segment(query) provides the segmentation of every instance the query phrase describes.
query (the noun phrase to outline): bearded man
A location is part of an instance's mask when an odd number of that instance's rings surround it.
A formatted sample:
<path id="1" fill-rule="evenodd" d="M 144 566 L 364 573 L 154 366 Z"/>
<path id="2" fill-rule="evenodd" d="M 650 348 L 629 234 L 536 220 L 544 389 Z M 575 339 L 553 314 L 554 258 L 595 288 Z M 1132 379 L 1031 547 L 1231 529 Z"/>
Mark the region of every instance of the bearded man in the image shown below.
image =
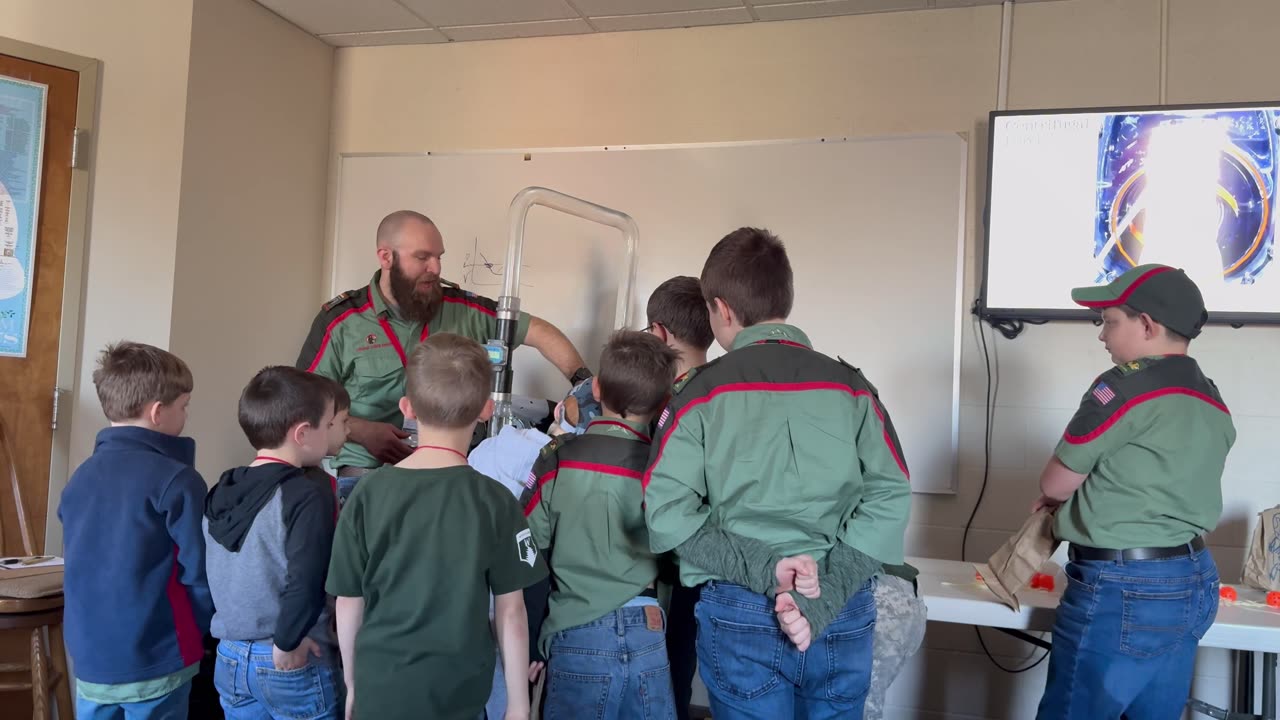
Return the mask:
<path id="1" fill-rule="evenodd" d="M 432 334 L 446 332 L 462 335 L 482 343 L 497 337 L 497 302 L 462 290 L 440 277 L 444 240 L 434 221 L 415 211 L 401 210 L 384 217 L 377 230 L 377 255 L 380 267 L 366 287 L 344 292 L 321 306 L 297 360 L 297 367 L 329 377 L 345 387 L 351 398 L 348 440 L 336 459 L 340 498 L 345 499 L 358 477 L 384 463 L 397 463 L 412 451 L 398 404 L 404 392 L 405 364 L 414 347 Z M 561 331 L 541 319 L 521 311 L 512 349 L 523 343 L 535 348 L 574 384 L 590 376 L 578 351 Z"/>

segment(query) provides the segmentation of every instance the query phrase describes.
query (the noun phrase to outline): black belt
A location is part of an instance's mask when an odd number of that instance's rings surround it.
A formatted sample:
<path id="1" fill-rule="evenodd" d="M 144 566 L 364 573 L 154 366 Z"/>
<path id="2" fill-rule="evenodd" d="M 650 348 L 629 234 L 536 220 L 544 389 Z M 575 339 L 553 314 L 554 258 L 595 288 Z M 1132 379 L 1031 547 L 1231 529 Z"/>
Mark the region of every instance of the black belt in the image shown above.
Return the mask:
<path id="1" fill-rule="evenodd" d="M 1187 556 L 1197 553 L 1205 548 L 1205 542 L 1203 536 L 1198 536 L 1190 542 L 1179 546 L 1151 548 L 1138 548 L 1122 550 L 1101 549 L 1075 544 L 1070 544 L 1068 556 L 1071 561 L 1121 561 L 1166 559 Z"/>
<path id="2" fill-rule="evenodd" d="M 640 592 L 637 597 L 641 597 L 657 599 L 658 597 L 656 589 L 652 588 L 646 588 Z"/>

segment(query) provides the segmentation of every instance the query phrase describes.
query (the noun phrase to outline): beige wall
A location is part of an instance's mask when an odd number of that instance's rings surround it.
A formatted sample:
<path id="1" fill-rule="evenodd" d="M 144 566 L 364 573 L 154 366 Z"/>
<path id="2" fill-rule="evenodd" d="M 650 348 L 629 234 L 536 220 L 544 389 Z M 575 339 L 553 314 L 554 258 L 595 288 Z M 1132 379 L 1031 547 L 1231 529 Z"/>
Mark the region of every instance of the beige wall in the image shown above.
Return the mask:
<path id="1" fill-rule="evenodd" d="M 342 49 L 337 52 L 334 152 L 379 152 L 722 141 L 948 131 L 969 132 L 972 170 L 965 297 L 977 295 L 988 110 L 995 109 L 999 72 L 1000 8 L 991 6 L 728 27 L 426 46 Z M 1167 57 L 1167 101 L 1265 100 L 1280 97 L 1280 78 L 1268 62 L 1273 29 L 1280 26 L 1280 4 L 1269 0 L 1233 0 L 1228 13 L 1218 0 L 1168 0 L 1168 44 L 1162 51 L 1161 0 L 1070 0 L 1014 5 L 1008 104 L 1012 108 L 1158 103 L 1162 57 Z M 969 540 L 969 557 L 984 557 L 1019 525 L 1036 493 L 1036 478 L 1086 384 L 1107 364 L 1091 325 L 1061 323 L 1030 328 L 1019 340 L 994 342 L 1001 380 L 989 487 Z M 1210 538 L 1225 578 L 1236 580 L 1251 513 L 1280 500 L 1268 450 L 1280 426 L 1280 382 L 1260 359 L 1275 354 L 1280 331 L 1262 327 L 1237 331 L 1214 327 L 1193 348 L 1232 406 L 1240 436 L 1224 482 L 1226 507 L 1221 528 Z M 1045 664 L 1024 675 L 1006 676 L 986 663 L 969 628 L 933 624 L 922 652 L 891 690 L 891 717 L 1032 717 L 1043 682 Z M 962 530 L 982 482 L 985 374 L 973 327 L 967 321 L 962 363 L 961 480 L 956 497 L 915 496 L 908 547 L 915 554 L 957 558 Z M 1206 650 L 1197 669 L 1197 692 L 1207 700 L 1225 703 L 1225 654 Z M 988 644 L 1015 667 L 1026 656 L 1026 647 L 989 636 Z"/>
<path id="2" fill-rule="evenodd" d="M 318 306 L 315 299 L 321 292 L 322 247 L 333 62 L 333 49 L 249 0 L 194 0 L 192 34 L 170 347 L 190 364 L 197 383 L 187 433 L 198 441 L 197 468 L 211 485 L 227 467 L 247 462 L 252 452 L 235 420 L 240 389 L 256 371 L 269 364 L 292 364 Z"/>
<path id="3" fill-rule="evenodd" d="M 107 343 L 126 337 L 163 346 L 168 345 L 176 242 L 192 7 L 191 0 L 8 0 L 0 3 L 0 35 L 103 61 L 98 122 L 92 157 L 93 178 L 85 291 L 77 391 L 62 408 L 71 410 L 71 468 L 91 453 L 95 435 L 105 423 L 90 378 L 97 352 Z M 65 478 L 51 478 L 47 543 L 54 550 L 61 548 L 61 527 L 54 515 Z"/>

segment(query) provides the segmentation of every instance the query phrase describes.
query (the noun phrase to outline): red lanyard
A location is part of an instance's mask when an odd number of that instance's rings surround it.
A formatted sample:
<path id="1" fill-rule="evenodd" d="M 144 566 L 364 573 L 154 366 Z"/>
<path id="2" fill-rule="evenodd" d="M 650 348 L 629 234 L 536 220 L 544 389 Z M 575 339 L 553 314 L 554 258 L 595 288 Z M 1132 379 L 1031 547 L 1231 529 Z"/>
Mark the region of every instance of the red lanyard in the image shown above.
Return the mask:
<path id="1" fill-rule="evenodd" d="M 254 458 L 254 463 L 260 460 L 269 462 L 293 466 L 295 464 L 276 457 L 259 455 Z"/>
<path id="2" fill-rule="evenodd" d="M 419 445 L 414 451 L 415 453 L 424 450 L 430 449 L 446 451 L 457 455 L 465 461 L 467 461 L 467 456 L 455 449 L 441 446 L 429 445 Z"/>
<path id="3" fill-rule="evenodd" d="M 407 355 L 397 335 L 385 317 L 380 317 L 378 321 L 389 341 L 399 356 L 403 365 L 407 367 Z M 424 324 L 420 338 L 420 342 L 428 337 L 429 333 L 429 324 Z"/>

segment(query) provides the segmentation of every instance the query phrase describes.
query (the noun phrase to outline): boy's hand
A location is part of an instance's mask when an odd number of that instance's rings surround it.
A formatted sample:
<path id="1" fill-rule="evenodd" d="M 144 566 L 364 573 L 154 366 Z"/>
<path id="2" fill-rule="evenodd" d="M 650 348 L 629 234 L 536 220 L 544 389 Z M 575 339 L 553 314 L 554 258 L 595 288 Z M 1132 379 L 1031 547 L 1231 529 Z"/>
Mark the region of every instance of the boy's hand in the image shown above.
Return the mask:
<path id="1" fill-rule="evenodd" d="M 803 616 L 789 593 L 779 593 L 775 600 L 775 611 L 780 627 L 801 653 L 807 650 L 812 640 L 810 622 Z"/>
<path id="2" fill-rule="evenodd" d="M 308 662 L 308 655 L 322 656 L 322 652 L 317 643 L 309 637 L 305 637 L 294 651 L 286 652 L 273 645 L 272 653 L 274 669 L 281 671 L 291 671 L 305 667 Z"/>
<path id="3" fill-rule="evenodd" d="M 354 720 L 354 689 L 348 684 L 345 705 L 345 720 Z"/>
<path id="4" fill-rule="evenodd" d="M 775 568 L 775 575 L 778 593 L 796 591 L 808 598 L 813 599 L 820 596 L 820 591 L 817 565 L 810 555 L 799 555 L 781 559 Z"/>
<path id="5" fill-rule="evenodd" d="M 530 663 L 528 678 L 530 683 L 536 683 L 538 679 L 545 667 L 545 663 L 536 661 Z"/>
<path id="6" fill-rule="evenodd" d="M 1051 511 L 1057 508 L 1062 502 L 1044 495 L 1041 495 L 1033 504 L 1031 507 L 1031 513 L 1034 514 L 1042 509 L 1046 509 Z"/>

